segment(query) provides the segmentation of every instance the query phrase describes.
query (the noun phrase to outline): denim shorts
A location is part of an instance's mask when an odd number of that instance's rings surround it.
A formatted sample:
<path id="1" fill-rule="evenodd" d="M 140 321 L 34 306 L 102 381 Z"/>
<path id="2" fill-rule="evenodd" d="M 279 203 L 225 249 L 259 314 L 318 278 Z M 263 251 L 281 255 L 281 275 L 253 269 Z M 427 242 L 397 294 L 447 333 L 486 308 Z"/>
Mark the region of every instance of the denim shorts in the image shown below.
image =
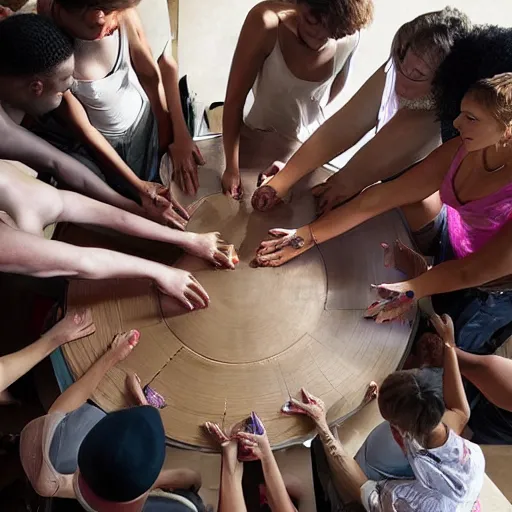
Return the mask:
<path id="1" fill-rule="evenodd" d="M 471 288 L 448 293 L 438 294 L 432 298 L 434 307 L 438 314 L 444 313 L 450 315 L 454 321 L 457 346 L 465 351 L 477 354 L 492 354 L 512 333 L 512 292 L 510 291 Z M 435 220 L 417 232 L 413 233 L 413 237 L 420 251 L 426 256 L 431 258 L 434 265 L 456 258 L 449 239 L 447 217 L 447 209 L 444 205 L 441 211 Z"/>

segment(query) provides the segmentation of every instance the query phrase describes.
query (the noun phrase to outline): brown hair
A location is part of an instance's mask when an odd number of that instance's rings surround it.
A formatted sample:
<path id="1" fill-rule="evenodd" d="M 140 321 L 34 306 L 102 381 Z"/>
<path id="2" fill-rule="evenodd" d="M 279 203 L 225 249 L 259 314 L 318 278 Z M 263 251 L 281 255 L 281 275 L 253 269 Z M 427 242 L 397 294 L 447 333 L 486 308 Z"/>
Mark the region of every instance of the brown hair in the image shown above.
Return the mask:
<path id="1" fill-rule="evenodd" d="M 482 79 L 475 83 L 469 90 L 467 94 L 471 94 L 474 99 L 483 105 L 491 112 L 494 117 L 504 128 L 508 128 L 512 123 L 512 73 L 508 72 L 499 74 L 491 78 Z"/>
<path id="2" fill-rule="evenodd" d="M 409 434 L 424 447 L 429 435 L 440 422 L 445 411 L 445 407 L 440 386 L 432 371 L 421 370 L 398 371 L 388 376 L 380 388 L 378 401 L 381 414 L 388 422 L 397 427 L 402 431 Z"/>
<path id="3" fill-rule="evenodd" d="M 457 9 L 447 7 L 442 10 L 424 14 L 405 24 L 396 33 L 392 46 L 392 56 L 401 62 L 409 49 L 425 60 L 435 69 L 449 53 L 455 41 L 469 32 L 471 25 L 469 17 Z"/>
<path id="4" fill-rule="evenodd" d="M 139 4 L 141 0 L 56 0 L 59 5 L 66 10 L 71 11 L 75 11 L 85 9 L 95 9 L 104 11 L 106 13 L 122 10 L 135 7 Z"/>
<path id="5" fill-rule="evenodd" d="M 373 0 L 296 0 L 300 3 L 306 4 L 311 9 L 311 14 L 321 22 L 329 31 L 331 37 L 338 39 L 350 35 L 367 26 L 373 21 L 373 10 L 374 12 Z"/>

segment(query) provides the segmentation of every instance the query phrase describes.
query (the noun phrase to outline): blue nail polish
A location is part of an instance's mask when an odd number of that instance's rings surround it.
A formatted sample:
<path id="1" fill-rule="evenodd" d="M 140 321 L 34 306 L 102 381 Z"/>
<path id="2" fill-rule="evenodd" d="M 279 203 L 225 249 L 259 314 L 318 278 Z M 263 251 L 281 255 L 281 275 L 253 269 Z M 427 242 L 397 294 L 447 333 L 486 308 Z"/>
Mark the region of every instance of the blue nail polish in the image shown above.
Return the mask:
<path id="1" fill-rule="evenodd" d="M 410 290 L 405 293 L 405 294 L 409 299 L 413 299 L 414 297 L 414 292 L 411 290 Z"/>

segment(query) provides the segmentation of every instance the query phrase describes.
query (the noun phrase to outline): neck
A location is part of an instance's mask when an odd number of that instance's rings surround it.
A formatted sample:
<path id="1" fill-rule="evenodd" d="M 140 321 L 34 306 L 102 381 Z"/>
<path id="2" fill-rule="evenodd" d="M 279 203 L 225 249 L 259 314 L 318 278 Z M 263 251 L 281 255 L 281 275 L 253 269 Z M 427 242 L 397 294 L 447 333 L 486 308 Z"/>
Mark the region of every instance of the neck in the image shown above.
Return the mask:
<path id="1" fill-rule="evenodd" d="M 512 157 L 512 149 L 509 145 L 505 146 L 501 145 L 497 146 L 494 145 L 486 147 L 483 151 L 482 154 L 483 163 L 485 171 L 490 172 L 495 172 L 502 169 L 507 166 Z"/>
<path id="2" fill-rule="evenodd" d="M 441 422 L 438 426 L 436 426 L 429 436 L 427 440 L 426 447 L 427 449 L 436 448 L 443 446 L 446 442 L 448 438 L 448 430 L 446 426 Z"/>

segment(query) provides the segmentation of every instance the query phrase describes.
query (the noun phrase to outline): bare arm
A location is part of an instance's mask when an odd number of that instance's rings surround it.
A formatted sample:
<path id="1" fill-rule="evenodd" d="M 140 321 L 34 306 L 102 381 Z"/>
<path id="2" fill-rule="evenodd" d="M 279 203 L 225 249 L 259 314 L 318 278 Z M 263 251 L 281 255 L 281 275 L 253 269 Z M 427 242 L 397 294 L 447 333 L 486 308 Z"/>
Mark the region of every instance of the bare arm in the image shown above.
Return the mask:
<path id="1" fill-rule="evenodd" d="M 445 405 L 447 409 L 443 417 L 444 423 L 458 434 L 460 435 L 464 429 L 470 417 L 470 408 L 466 395 L 457 357 L 455 342 L 454 327 L 451 318 L 446 315 L 440 317 L 436 315 L 430 319 L 444 343 L 443 382 L 443 392 Z"/>
<path id="2" fill-rule="evenodd" d="M 322 125 L 315 132 L 299 149 L 292 157 L 281 171 L 272 179 L 270 183 L 280 197 L 284 197 L 290 188 L 303 177 L 353 146 L 367 133 L 376 126 L 385 80 L 384 66 L 381 66 L 367 81 L 352 98 L 348 103 Z"/>
<path id="3" fill-rule="evenodd" d="M 127 9 L 123 14 L 123 21 L 128 35 L 130 56 L 133 67 L 141 84 L 149 99 L 152 110 L 157 120 L 159 130 L 161 149 L 164 149 L 168 141 L 170 130 L 168 113 L 160 71 L 154 59 L 139 16 L 135 8 L 131 9 Z"/>
<path id="4" fill-rule="evenodd" d="M 286 488 L 283 478 L 272 451 L 269 450 L 269 453 L 261 459 L 265 483 L 267 490 L 269 502 L 273 512 L 296 512 L 296 509 L 291 500 Z"/>
<path id="5" fill-rule="evenodd" d="M 348 199 L 374 183 L 393 177 L 426 157 L 441 144 L 440 127 L 433 112 L 418 111 L 402 109 L 369 141 L 362 147 L 340 171 L 330 180 L 341 200 Z"/>
<path id="6" fill-rule="evenodd" d="M 85 166 L 75 159 L 66 154 L 12 121 L 4 114 L 0 112 L 0 158 L 19 161 L 36 170 L 49 172 L 72 189 L 83 194 L 133 213 L 140 215 L 144 212 L 136 203 L 124 197 L 117 193 Z"/>
<path id="7" fill-rule="evenodd" d="M 415 295 L 419 298 L 439 293 L 445 293 L 457 290 L 480 286 L 512 274 L 512 249 L 510 243 L 512 235 L 512 222 L 509 221 L 496 236 L 491 239 L 485 246 L 478 251 L 464 258 L 448 261 L 435 266 L 425 273 L 417 278 L 407 282 L 406 286 L 415 291 Z"/>
<path id="8" fill-rule="evenodd" d="M 78 137 L 94 154 L 104 169 L 121 176 L 137 190 L 140 194 L 144 194 L 144 187 L 143 183 L 123 160 L 111 145 L 97 129 L 91 124 L 84 108 L 77 98 L 69 91 L 64 94 L 63 101 L 57 112 L 62 121 L 68 124 Z"/>
<path id="9" fill-rule="evenodd" d="M 243 119 L 243 109 L 248 94 L 265 60 L 271 52 L 276 40 L 279 21 L 276 13 L 268 9 L 263 5 L 257 5 L 249 13 L 242 28 L 233 59 L 229 79 L 223 117 L 223 140 L 226 159 L 226 169 L 237 175 L 239 174 L 239 147 L 240 131 Z"/>
<path id="10" fill-rule="evenodd" d="M 2 250 L 0 254 L 0 271 L 42 277 L 63 276 L 86 279 L 141 278 L 148 278 L 155 281 L 160 291 L 175 298 L 188 310 L 206 307 L 209 301 L 208 295 L 197 281 L 189 273 L 147 260 L 108 250 L 97 248 L 84 248 L 26 233 L 0 223 L 0 239 L 2 243 Z"/>
<path id="11" fill-rule="evenodd" d="M 184 489 L 193 489 L 196 493 L 201 487 L 201 475 L 197 472 L 193 470 L 184 468 L 180 469 L 163 469 L 158 477 L 156 482 L 153 485 L 153 489 L 171 490 Z"/>
<path id="12" fill-rule="evenodd" d="M 219 493 L 219 497 L 218 512 L 247 512 L 247 508 L 245 502 L 242 485 L 243 469 L 243 464 L 237 460 L 238 449 L 236 441 L 231 441 L 221 446 L 222 457 L 221 462 L 221 477 Z"/>

